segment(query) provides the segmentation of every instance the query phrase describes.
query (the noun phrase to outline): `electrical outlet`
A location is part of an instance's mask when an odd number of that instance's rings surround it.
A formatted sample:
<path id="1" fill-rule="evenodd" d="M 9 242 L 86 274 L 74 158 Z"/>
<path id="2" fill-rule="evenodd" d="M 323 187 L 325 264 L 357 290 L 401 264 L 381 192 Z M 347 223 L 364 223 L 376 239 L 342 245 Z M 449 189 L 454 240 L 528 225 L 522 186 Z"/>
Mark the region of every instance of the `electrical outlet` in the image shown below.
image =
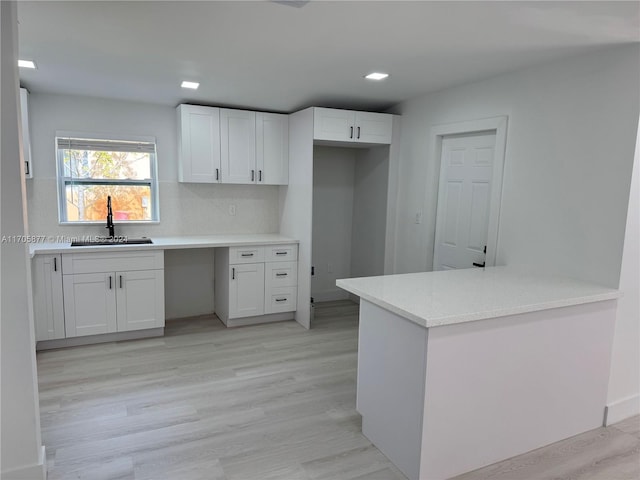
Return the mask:
<path id="1" fill-rule="evenodd" d="M 416 212 L 415 217 L 415 224 L 420 224 L 422 220 L 422 212 L 418 211 L 420 212 Z"/>
<path id="2" fill-rule="evenodd" d="M 328 263 L 327 266 L 327 272 L 329 273 L 333 273 L 333 265 L 330 263 Z"/>
<path id="3" fill-rule="evenodd" d="M 229 204 L 229 215 L 231 216 L 235 216 L 236 214 L 236 206 L 235 204 L 231 204 L 230 206 Z"/>

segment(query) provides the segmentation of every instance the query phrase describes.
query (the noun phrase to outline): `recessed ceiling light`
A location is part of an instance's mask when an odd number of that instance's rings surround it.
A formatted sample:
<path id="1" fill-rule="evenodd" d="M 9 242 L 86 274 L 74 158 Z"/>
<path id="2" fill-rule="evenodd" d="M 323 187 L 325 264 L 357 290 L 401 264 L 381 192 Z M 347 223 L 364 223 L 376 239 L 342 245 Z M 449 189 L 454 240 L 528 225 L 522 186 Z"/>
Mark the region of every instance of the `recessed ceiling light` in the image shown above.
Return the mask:
<path id="1" fill-rule="evenodd" d="M 199 85 L 199 83 L 197 82 L 183 81 L 181 85 L 182 88 L 193 89 L 198 89 Z"/>
<path id="2" fill-rule="evenodd" d="M 18 66 L 21 67 L 25 68 L 36 69 L 36 66 L 34 62 L 30 60 L 18 60 Z"/>
<path id="3" fill-rule="evenodd" d="M 366 79 L 373 80 L 382 80 L 390 76 L 386 73 L 374 72 L 365 76 Z"/>

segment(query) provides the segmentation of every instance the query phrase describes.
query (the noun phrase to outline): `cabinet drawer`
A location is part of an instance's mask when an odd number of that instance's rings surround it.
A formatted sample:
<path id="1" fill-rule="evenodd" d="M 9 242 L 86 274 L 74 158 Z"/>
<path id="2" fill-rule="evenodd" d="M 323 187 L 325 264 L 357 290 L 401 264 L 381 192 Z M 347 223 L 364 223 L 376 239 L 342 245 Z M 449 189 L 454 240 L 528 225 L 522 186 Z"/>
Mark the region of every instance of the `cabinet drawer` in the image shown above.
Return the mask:
<path id="1" fill-rule="evenodd" d="M 266 255 L 265 262 L 277 262 L 284 261 L 288 262 L 293 261 L 297 261 L 298 257 L 298 244 L 289 244 L 285 245 L 274 245 L 265 247 Z"/>
<path id="2" fill-rule="evenodd" d="M 265 314 L 287 312 L 296 310 L 297 298 L 297 287 L 278 287 L 266 292 L 265 303 Z"/>
<path id="3" fill-rule="evenodd" d="M 265 247 L 261 246 L 250 246 L 246 247 L 229 247 L 229 263 L 232 264 L 251 263 L 264 262 L 265 251 Z"/>
<path id="4" fill-rule="evenodd" d="M 164 268 L 164 251 L 160 250 L 153 250 L 147 251 L 142 250 L 130 252 L 78 253 L 62 254 L 62 269 L 63 275 L 120 271 L 151 270 Z"/>
<path id="5" fill-rule="evenodd" d="M 297 286 L 297 278 L 298 262 L 274 262 L 265 264 L 265 276 L 267 292 L 270 288 L 277 287 L 293 287 Z"/>

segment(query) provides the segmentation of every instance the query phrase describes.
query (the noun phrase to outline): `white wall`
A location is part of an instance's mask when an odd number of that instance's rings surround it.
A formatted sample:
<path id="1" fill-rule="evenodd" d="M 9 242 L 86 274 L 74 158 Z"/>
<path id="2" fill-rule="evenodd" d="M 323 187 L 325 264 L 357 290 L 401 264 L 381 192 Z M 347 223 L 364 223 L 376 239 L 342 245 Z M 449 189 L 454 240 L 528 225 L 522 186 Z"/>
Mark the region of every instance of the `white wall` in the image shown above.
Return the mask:
<path id="1" fill-rule="evenodd" d="M 581 55 L 480 82 L 438 92 L 399 105 L 396 110 L 403 115 L 395 257 L 395 271 L 405 272 L 431 269 L 439 167 L 437 159 L 431 158 L 429 131 L 433 125 L 504 115 L 508 115 L 504 184 L 496 264 L 516 264 L 591 281 L 623 290 L 627 296 L 620 301 L 614 342 L 608 404 L 608 423 L 639 411 L 639 316 L 637 176 L 630 203 L 629 194 L 639 115 L 640 46 L 632 45 Z M 424 211 L 424 224 L 413 224 L 416 211 Z M 623 271 L 620 277 L 626 224 L 626 236 Z M 627 206 L 631 214 L 627 223 Z"/>
<path id="2" fill-rule="evenodd" d="M 38 235 L 103 235 L 106 231 L 100 226 L 62 226 L 58 224 L 56 170 L 54 142 L 56 130 L 129 135 L 146 135 L 156 137 L 157 147 L 160 207 L 160 223 L 153 225 L 116 226 L 116 234 L 135 236 L 159 236 L 189 234 L 243 233 L 273 233 L 279 230 L 278 205 L 278 186 L 215 185 L 178 183 L 177 150 L 177 129 L 175 109 L 167 106 L 84 97 L 36 93 L 30 95 L 30 115 L 34 178 L 27 182 L 30 233 Z M 207 302 L 188 303 L 181 300 L 182 296 L 177 293 L 198 292 L 212 284 L 213 255 L 201 252 L 183 252 L 180 263 L 192 264 L 195 268 L 188 270 L 168 258 L 165 273 L 168 286 L 175 284 L 176 290 L 167 289 L 166 304 L 167 318 L 173 318 L 213 312 L 213 289 Z M 236 216 L 229 215 L 229 207 L 236 204 Z"/>
<path id="3" fill-rule="evenodd" d="M 354 197 L 352 249 L 351 264 L 351 276 L 356 277 L 383 275 L 385 266 L 385 250 L 387 219 L 387 197 L 389 177 L 389 146 L 381 146 L 358 151 L 355 172 L 355 184 Z"/>
<path id="4" fill-rule="evenodd" d="M 311 292 L 315 302 L 336 300 L 348 298 L 349 294 L 344 290 L 337 288 L 335 284 L 336 279 L 351 277 L 352 247 L 352 226 L 354 218 L 354 188 L 357 150 L 349 148 L 315 146 L 313 153 L 313 200 L 312 263 L 315 267 L 315 274 L 311 282 Z"/>
<path id="5" fill-rule="evenodd" d="M 614 337 L 606 422 L 610 424 L 640 413 L 640 128 L 636 142 L 635 156 L 625 235 L 620 283 L 619 289 L 625 294 L 618 302 L 616 326 Z"/>
<path id="6" fill-rule="evenodd" d="M 438 92 L 401 104 L 394 111 L 402 115 L 398 210 L 395 251 L 397 272 L 431 270 L 439 168 L 438 159 L 431 158 L 430 128 L 435 125 L 504 115 L 508 116 L 507 142 L 497 264 L 518 264 L 588 280 L 614 287 L 618 286 L 634 145 L 638 118 L 639 47 L 635 45 L 614 48 L 570 58 L 484 81 Z M 414 218 L 417 211 L 423 212 L 423 224 L 414 224 Z"/>
<path id="7" fill-rule="evenodd" d="M 29 479 L 34 480 L 46 478 L 46 466 L 41 444 L 33 319 L 29 309 L 30 279 L 25 243 L 2 243 L 1 247 L 0 263 L 1 341 L 1 457 L 0 474 L 3 480 Z M 26 220 L 24 215 L 25 189 L 20 148 L 17 59 L 18 49 L 16 2 L 0 2 L 1 86 L 0 98 L 1 108 L 1 172 L 1 236 L 24 235 Z"/>

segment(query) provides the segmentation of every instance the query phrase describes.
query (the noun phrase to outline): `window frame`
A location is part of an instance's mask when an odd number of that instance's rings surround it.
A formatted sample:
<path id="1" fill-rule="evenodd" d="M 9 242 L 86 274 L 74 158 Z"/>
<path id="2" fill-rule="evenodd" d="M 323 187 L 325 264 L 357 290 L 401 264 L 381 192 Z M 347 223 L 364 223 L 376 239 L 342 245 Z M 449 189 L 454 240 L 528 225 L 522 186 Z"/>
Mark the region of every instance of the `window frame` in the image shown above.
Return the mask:
<path id="1" fill-rule="evenodd" d="M 157 147 L 156 137 L 150 136 L 119 135 L 100 133 L 92 133 L 68 131 L 55 131 L 54 146 L 56 161 L 56 171 L 58 206 L 58 224 L 70 226 L 89 225 L 101 225 L 106 222 L 106 210 L 105 214 L 105 221 L 67 221 L 66 194 L 66 185 L 71 184 L 102 185 L 141 185 L 150 187 L 151 209 L 151 220 L 123 220 L 113 221 L 117 225 L 156 224 L 160 223 L 159 195 L 158 190 Z M 150 154 L 150 172 L 151 178 L 147 180 L 132 180 L 124 179 L 120 180 L 98 179 L 74 179 L 64 176 L 64 156 L 58 144 L 59 139 L 65 138 L 130 142 L 153 143 L 154 147 L 154 152 Z"/>

